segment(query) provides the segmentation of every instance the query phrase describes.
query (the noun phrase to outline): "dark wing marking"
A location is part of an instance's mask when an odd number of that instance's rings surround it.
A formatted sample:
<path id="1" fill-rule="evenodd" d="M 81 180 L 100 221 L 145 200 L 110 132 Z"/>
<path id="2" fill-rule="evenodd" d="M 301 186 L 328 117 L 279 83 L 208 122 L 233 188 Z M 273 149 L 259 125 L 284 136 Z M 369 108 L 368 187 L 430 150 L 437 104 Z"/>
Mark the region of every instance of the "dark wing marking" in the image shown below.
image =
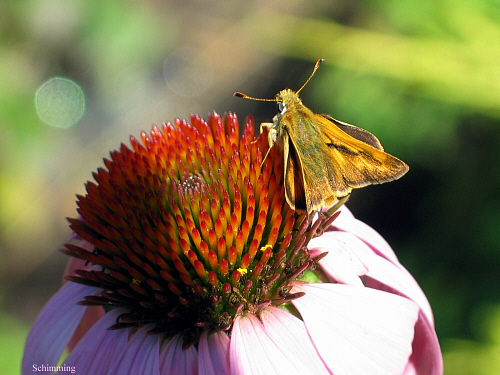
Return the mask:
<path id="1" fill-rule="evenodd" d="M 363 129 L 347 123 L 338 120 L 328 115 L 321 115 L 350 136 L 370 145 L 373 147 L 383 151 L 383 148 L 379 140 L 371 133 Z"/>

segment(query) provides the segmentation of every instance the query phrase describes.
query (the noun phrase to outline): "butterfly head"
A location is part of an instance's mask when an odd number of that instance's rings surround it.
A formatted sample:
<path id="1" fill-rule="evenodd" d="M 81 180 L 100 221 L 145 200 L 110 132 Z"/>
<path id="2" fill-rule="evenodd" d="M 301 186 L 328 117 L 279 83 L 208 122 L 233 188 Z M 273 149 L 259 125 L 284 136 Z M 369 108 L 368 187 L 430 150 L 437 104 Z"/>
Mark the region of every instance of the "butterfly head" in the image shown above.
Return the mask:
<path id="1" fill-rule="evenodd" d="M 298 105 L 302 104 L 301 100 L 297 92 L 290 89 L 285 89 L 281 91 L 276 95 L 276 101 L 278 106 L 278 110 L 281 115 L 285 114 L 289 110 Z"/>

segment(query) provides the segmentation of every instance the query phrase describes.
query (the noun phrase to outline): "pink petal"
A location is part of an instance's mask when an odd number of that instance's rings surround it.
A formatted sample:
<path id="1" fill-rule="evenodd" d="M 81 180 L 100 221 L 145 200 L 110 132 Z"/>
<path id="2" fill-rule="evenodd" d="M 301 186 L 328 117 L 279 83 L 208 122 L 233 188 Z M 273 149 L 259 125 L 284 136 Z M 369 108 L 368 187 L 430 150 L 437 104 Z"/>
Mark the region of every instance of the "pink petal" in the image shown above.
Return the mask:
<path id="1" fill-rule="evenodd" d="M 343 242 L 353 250 L 359 258 L 362 263 L 366 265 L 369 270 L 366 276 L 363 280 L 365 286 L 372 288 L 390 292 L 407 297 L 418 303 L 420 307 L 425 313 L 430 321 L 433 322 L 433 317 L 431 308 L 428 301 L 420 287 L 411 275 L 399 262 L 396 264 L 384 257 L 379 256 L 373 252 L 371 247 L 359 238 L 350 233 L 344 232 L 326 232 L 321 237 L 324 241 Z M 329 256 L 324 258 L 325 263 L 329 261 Z M 328 267 L 325 272 L 329 273 Z M 323 262 L 319 264 L 323 267 Z"/>
<path id="2" fill-rule="evenodd" d="M 236 375 L 246 374 L 249 375 L 268 375 L 281 374 L 285 375 L 294 374 L 313 374 L 315 373 L 294 354 L 285 346 L 277 345 L 267 333 L 263 325 L 255 315 L 249 313 L 236 318 L 232 330 L 230 349 L 230 354 L 231 374 Z"/>
<path id="3" fill-rule="evenodd" d="M 426 315 L 420 310 L 418 321 L 415 328 L 415 337 L 413 341 L 413 352 L 410 358 L 410 361 L 403 375 L 417 374 L 422 375 L 443 375 L 443 366 L 442 355 L 436 333 L 432 324 L 427 319 Z"/>
<path id="4" fill-rule="evenodd" d="M 358 237 L 370 246 L 378 253 L 395 263 L 399 263 L 397 258 L 392 249 L 382 236 L 375 231 L 374 229 L 362 222 L 354 218 L 351 212 L 343 205 L 340 210 L 341 212 L 339 216 L 334 221 L 331 227 L 327 230 L 328 232 L 338 230 L 351 233 Z"/>
<path id="5" fill-rule="evenodd" d="M 87 332 L 92 326 L 96 322 L 106 313 L 102 306 L 88 306 L 73 336 L 67 346 L 70 353 L 79 341 Z M 71 257 L 67 264 L 63 274 L 63 285 L 69 281 L 64 277 L 69 276 L 76 276 L 75 271 L 81 269 L 98 269 L 95 266 L 88 262 L 79 258 Z M 90 253 L 93 249 L 95 247 L 86 241 L 81 240 L 73 231 L 68 240 L 74 242 L 74 244 L 88 250 Z"/>
<path id="6" fill-rule="evenodd" d="M 184 339 L 180 334 L 172 338 L 161 351 L 160 360 L 161 367 L 159 372 L 163 375 L 198 375 L 198 351 L 192 346 L 185 350 L 183 350 L 182 346 Z"/>
<path id="7" fill-rule="evenodd" d="M 199 375 L 222 375 L 230 373 L 229 352 L 230 344 L 230 340 L 226 333 L 221 331 L 216 331 L 209 333 L 205 330 L 202 334 L 200 338 L 198 352 L 199 363 L 198 364 Z"/>
<path id="8" fill-rule="evenodd" d="M 159 359 L 160 347 L 160 336 L 156 335 L 148 335 L 147 332 L 152 326 L 142 326 L 132 337 L 125 348 L 120 360 L 114 360 L 114 358 L 110 358 L 115 364 L 115 365 L 108 374 L 111 375 L 133 375 L 137 374 L 160 375 L 160 363 Z"/>
<path id="9" fill-rule="evenodd" d="M 105 315 L 105 309 L 101 306 L 89 306 L 85 308 L 85 312 L 76 330 L 71 339 L 68 343 L 67 347 L 70 353 L 71 353 L 77 344 L 93 325 Z"/>
<path id="10" fill-rule="evenodd" d="M 312 284 L 300 283 L 295 286 L 292 292 L 303 291 L 307 295 L 292 302 L 299 311 L 315 346 L 329 368 L 335 375 L 352 374 L 388 375 L 401 373 L 405 368 L 412 351 L 411 345 L 414 333 L 414 326 L 418 317 L 418 306 L 410 300 L 388 293 L 368 288 L 337 284 Z"/>
<path id="11" fill-rule="evenodd" d="M 368 274 L 364 281 L 365 285 L 370 288 L 381 290 L 406 297 L 416 302 L 426 316 L 427 320 L 433 325 L 434 323 L 433 314 L 429 303 L 421 289 L 408 271 L 399 268 L 390 262 L 386 262 L 378 260 L 378 262 L 371 262 L 373 271 Z"/>
<path id="12" fill-rule="evenodd" d="M 83 338 L 79 342 L 72 352 L 64 361 L 66 365 L 74 366 L 77 370 L 90 374 L 108 374 L 117 363 L 120 363 L 129 342 L 128 337 L 130 331 L 126 329 L 112 330 L 108 330 L 109 327 L 116 323 L 118 317 L 126 311 L 123 309 L 114 309 L 105 314 L 99 321 L 95 323 Z"/>
<path id="13" fill-rule="evenodd" d="M 53 365 L 57 365 L 63 351 L 78 325 L 86 309 L 76 303 L 84 299 L 85 296 L 95 294 L 96 288 L 74 283 L 67 283 L 56 292 L 43 308 L 36 320 L 28 336 L 26 343 L 22 366 L 22 374 L 31 374 L 33 371 L 33 364 L 41 363 Z"/>
<path id="14" fill-rule="evenodd" d="M 265 329 L 270 338 L 273 340 L 278 347 L 287 347 L 294 356 L 307 365 L 314 374 L 330 374 L 313 344 L 302 321 L 291 314 L 279 308 L 270 306 L 264 309 L 260 316 Z"/>
<path id="15" fill-rule="evenodd" d="M 359 258 L 356 253 L 357 249 L 352 243 L 346 242 L 336 238 L 333 238 L 322 235 L 322 236 L 314 238 L 309 242 L 308 247 L 311 251 L 311 256 L 313 257 L 322 252 L 329 252 L 319 263 L 326 273 L 334 280 L 339 283 L 360 286 L 364 285 L 359 277 L 367 273 L 368 269 Z M 342 232 L 331 232 L 334 233 L 344 233 Z"/>

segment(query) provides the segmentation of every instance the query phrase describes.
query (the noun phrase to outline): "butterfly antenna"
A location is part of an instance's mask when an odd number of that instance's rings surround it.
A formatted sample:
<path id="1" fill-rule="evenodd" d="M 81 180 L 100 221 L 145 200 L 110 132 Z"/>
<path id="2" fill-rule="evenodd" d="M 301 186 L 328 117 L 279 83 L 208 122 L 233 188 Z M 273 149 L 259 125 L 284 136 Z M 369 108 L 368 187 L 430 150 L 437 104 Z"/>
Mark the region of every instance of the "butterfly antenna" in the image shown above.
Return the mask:
<path id="1" fill-rule="evenodd" d="M 324 60 L 325 59 L 318 59 L 311 74 L 304 84 L 298 89 L 296 93 L 298 94 L 306 85 L 310 80 L 315 73 L 316 71 Z"/>
<path id="2" fill-rule="evenodd" d="M 233 96 L 242 98 L 254 100 L 261 101 L 277 101 L 277 99 L 276 98 L 272 99 L 265 99 L 252 97 L 247 95 L 240 92 L 235 92 L 233 95 Z"/>

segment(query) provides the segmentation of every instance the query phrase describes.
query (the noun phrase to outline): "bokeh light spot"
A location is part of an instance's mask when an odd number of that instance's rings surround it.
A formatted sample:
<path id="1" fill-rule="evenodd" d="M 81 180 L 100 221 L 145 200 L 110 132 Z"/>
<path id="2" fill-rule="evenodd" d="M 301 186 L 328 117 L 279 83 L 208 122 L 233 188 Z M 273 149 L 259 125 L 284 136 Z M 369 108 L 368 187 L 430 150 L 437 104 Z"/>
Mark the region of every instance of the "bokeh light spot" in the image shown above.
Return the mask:
<path id="1" fill-rule="evenodd" d="M 55 77 L 50 79 L 40 86 L 35 95 L 35 104 L 38 115 L 41 120 L 48 125 L 60 128 L 67 128 L 77 123 L 81 118 L 85 111 L 85 100 L 84 93 L 80 86 L 68 79 L 59 77 Z"/>

